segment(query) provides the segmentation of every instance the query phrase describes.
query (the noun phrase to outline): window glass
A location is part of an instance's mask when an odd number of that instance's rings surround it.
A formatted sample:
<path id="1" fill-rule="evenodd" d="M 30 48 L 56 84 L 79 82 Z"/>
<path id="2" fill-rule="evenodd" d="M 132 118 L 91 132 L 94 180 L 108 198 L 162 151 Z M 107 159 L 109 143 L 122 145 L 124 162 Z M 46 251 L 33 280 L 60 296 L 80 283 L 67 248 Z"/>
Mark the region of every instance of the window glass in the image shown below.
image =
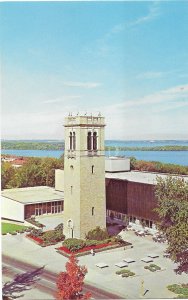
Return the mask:
<path id="1" fill-rule="evenodd" d="M 93 134 L 93 150 L 97 150 L 97 134 L 95 131 Z"/>
<path id="2" fill-rule="evenodd" d="M 87 141 L 87 150 L 92 150 L 92 143 L 91 136 L 91 132 L 88 132 Z"/>

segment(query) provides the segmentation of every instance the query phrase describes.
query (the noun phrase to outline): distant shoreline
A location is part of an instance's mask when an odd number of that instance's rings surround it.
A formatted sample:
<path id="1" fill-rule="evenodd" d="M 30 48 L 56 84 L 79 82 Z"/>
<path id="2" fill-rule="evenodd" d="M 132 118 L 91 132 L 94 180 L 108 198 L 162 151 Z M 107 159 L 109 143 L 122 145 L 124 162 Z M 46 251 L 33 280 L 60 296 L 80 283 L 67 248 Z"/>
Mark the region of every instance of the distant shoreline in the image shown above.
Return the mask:
<path id="1" fill-rule="evenodd" d="M 64 149 L 64 142 L 54 142 L 56 141 L 50 142 L 39 142 L 31 141 L 33 142 L 25 141 L 24 142 L 18 141 L 2 141 L 1 145 L 1 149 L 4 150 L 39 150 L 60 151 L 58 150 L 63 151 Z M 154 146 L 111 146 L 107 145 L 109 146 L 105 146 L 105 150 L 108 151 L 188 151 L 188 147 L 186 144 L 185 146 L 181 145 L 174 145 Z"/>

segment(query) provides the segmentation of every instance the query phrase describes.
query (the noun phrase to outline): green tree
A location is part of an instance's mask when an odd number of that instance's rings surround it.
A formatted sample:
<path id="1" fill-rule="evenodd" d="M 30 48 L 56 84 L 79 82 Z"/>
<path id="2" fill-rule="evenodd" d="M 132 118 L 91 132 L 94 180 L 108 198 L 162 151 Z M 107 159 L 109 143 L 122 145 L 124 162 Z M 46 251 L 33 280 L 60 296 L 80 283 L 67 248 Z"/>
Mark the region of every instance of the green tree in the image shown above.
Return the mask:
<path id="1" fill-rule="evenodd" d="M 2 162 L 1 171 L 1 185 L 2 189 L 15 187 L 16 186 L 15 175 L 15 170 L 9 162 Z"/>
<path id="2" fill-rule="evenodd" d="M 137 160 L 136 159 L 135 157 L 130 157 L 130 169 L 133 170 L 135 169 L 135 165 Z"/>
<path id="3" fill-rule="evenodd" d="M 64 167 L 64 162 L 62 158 L 61 159 L 53 158 L 43 158 L 41 161 L 41 169 L 43 170 L 44 174 L 44 178 L 43 178 L 45 182 L 44 186 L 45 185 L 50 186 L 54 186 L 55 184 L 55 169 L 63 169 Z"/>
<path id="4" fill-rule="evenodd" d="M 43 186 L 47 185 L 52 187 L 55 186 L 55 169 L 63 169 L 64 165 L 64 162 L 62 158 L 61 159 L 51 158 L 28 158 L 27 162 L 20 168 L 18 169 L 17 173 L 17 177 L 18 187 L 39 186 L 43 185 Z"/>
<path id="5" fill-rule="evenodd" d="M 29 158 L 25 164 L 20 168 L 18 170 L 17 179 L 19 188 L 20 187 L 25 187 L 32 186 L 43 185 L 44 183 L 42 179 L 43 179 L 42 172 L 43 174 L 43 172 L 40 167 L 41 159 L 39 158 Z"/>
<path id="6" fill-rule="evenodd" d="M 179 265 L 175 271 L 180 274 L 184 272 L 188 273 L 188 183 L 183 179 L 169 176 L 165 180 L 158 176 L 155 192 L 156 197 L 158 201 L 158 206 L 156 210 L 158 213 L 160 219 L 158 227 L 165 235 L 167 239 L 168 245 L 166 252 L 170 255 L 170 258 Z"/>

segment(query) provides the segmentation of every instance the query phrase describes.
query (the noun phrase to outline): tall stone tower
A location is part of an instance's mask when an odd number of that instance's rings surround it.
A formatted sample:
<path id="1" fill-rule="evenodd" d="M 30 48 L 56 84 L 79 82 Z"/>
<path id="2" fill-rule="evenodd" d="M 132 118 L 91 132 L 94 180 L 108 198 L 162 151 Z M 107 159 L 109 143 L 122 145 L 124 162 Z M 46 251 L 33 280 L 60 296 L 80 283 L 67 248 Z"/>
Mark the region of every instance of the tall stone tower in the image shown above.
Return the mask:
<path id="1" fill-rule="evenodd" d="M 64 232 L 67 238 L 85 238 L 85 233 L 99 225 L 102 229 L 106 227 L 106 212 L 105 189 L 105 164 L 104 141 L 104 126 L 105 128 L 104 117 L 98 116 L 69 116 L 65 118 L 65 143 L 64 166 L 64 188 Z"/>

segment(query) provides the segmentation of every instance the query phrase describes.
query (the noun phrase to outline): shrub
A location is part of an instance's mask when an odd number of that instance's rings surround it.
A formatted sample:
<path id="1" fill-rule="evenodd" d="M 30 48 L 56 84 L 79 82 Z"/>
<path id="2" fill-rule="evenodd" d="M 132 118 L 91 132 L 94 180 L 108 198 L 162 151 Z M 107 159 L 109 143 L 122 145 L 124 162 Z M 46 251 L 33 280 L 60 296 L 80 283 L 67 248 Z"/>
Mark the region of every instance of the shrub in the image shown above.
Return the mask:
<path id="1" fill-rule="evenodd" d="M 178 296 L 174 298 L 177 299 L 187 299 L 188 297 L 188 284 L 184 284 L 178 285 L 179 284 L 175 284 L 167 286 L 168 290 L 169 290 L 175 293 L 176 294 L 178 294 Z"/>
<path id="2" fill-rule="evenodd" d="M 160 270 L 162 269 L 158 266 L 154 264 L 150 264 L 151 269 L 152 268 L 155 268 L 156 270 Z"/>
<path id="3" fill-rule="evenodd" d="M 131 270 L 126 269 L 122 269 L 122 270 L 116 272 L 117 275 L 121 275 L 123 277 L 127 277 L 136 275 L 134 274 L 136 273 L 129 271 Z"/>
<path id="4" fill-rule="evenodd" d="M 61 223 L 55 227 L 55 230 L 59 231 L 63 231 L 64 227 L 63 223 Z"/>
<path id="5" fill-rule="evenodd" d="M 36 220 L 34 219 L 36 218 L 31 217 L 33 218 L 27 219 L 27 223 L 28 222 L 40 228 L 42 228 L 46 226 L 42 224 Z"/>
<path id="6" fill-rule="evenodd" d="M 63 246 L 68 248 L 70 251 L 74 251 L 73 252 L 83 248 L 83 246 L 84 248 L 86 244 L 84 240 L 74 238 L 70 238 L 65 240 L 64 241 L 62 244 Z"/>
<path id="7" fill-rule="evenodd" d="M 52 231 L 48 231 L 44 233 L 43 232 L 42 238 L 45 242 L 49 243 L 53 243 L 58 242 L 64 240 L 65 236 L 61 231 L 50 230 Z"/>
<path id="8" fill-rule="evenodd" d="M 85 246 L 93 246 L 97 245 L 101 243 L 101 241 L 93 240 L 86 240 L 85 242 Z"/>
<path id="9" fill-rule="evenodd" d="M 136 275 L 135 274 L 135 273 L 130 271 L 127 273 L 122 274 L 122 277 L 127 277 Z"/>
<path id="10" fill-rule="evenodd" d="M 43 232 L 42 231 L 41 229 L 37 229 L 33 228 L 31 231 L 31 235 L 37 237 L 41 236 Z"/>
<path id="11" fill-rule="evenodd" d="M 150 270 L 152 272 L 154 272 L 158 270 L 160 270 L 162 269 L 158 266 L 154 264 L 150 264 L 149 266 L 144 266 L 144 268 Z"/>
<path id="12" fill-rule="evenodd" d="M 94 240 L 101 241 L 106 239 L 109 238 L 109 233 L 108 235 L 107 229 L 101 229 L 98 225 L 95 229 L 91 230 L 87 233 L 86 238 L 88 240 Z"/>
<path id="13" fill-rule="evenodd" d="M 182 295 L 184 294 L 181 294 L 176 297 L 174 298 L 177 299 L 188 299 L 188 294 Z"/>
<path id="14" fill-rule="evenodd" d="M 123 270 L 116 271 L 116 274 L 120 275 L 126 273 L 131 272 L 127 269 L 121 269 Z"/>

